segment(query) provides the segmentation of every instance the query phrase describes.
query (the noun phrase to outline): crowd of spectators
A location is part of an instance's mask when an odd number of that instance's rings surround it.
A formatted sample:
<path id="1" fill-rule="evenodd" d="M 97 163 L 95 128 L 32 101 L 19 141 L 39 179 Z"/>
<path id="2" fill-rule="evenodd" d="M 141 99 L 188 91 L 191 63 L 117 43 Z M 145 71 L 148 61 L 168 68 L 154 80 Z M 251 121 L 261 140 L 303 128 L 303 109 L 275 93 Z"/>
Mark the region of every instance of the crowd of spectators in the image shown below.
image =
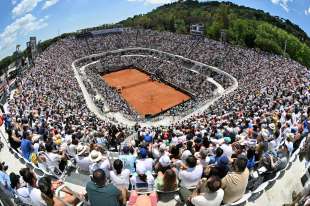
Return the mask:
<path id="1" fill-rule="evenodd" d="M 262 182 L 272 179 L 277 172 L 286 168 L 292 154 L 309 134 L 310 114 L 309 71 L 295 61 L 278 56 L 247 49 L 234 47 L 206 39 L 197 40 L 185 35 L 143 30 L 133 31 L 85 39 L 76 39 L 72 37 L 60 40 L 48 48 L 36 59 L 34 67 L 27 71 L 23 78 L 18 80 L 18 87 L 8 102 L 5 118 L 5 126 L 11 148 L 20 153 L 28 161 L 53 175 L 38 179 L 30 169 L 23 169 L 17 174 L 7 175 L 4 166 L 0 165 L 0 178 L 1 186 L 24 202 L 35 206 L 75 204 L 85 198 L 93 205 L 137 205 L 142 203 L 155 206 L 159 196 L 152 191 L 165 192 L 177 192 L 180 196 L 177 200 L 190 205 L 218 205 L 236 202 L 248 191 L 254 190 Z M 212 65 L 225 56 L 221 69 L 236 77 L 239 84 L 237 90 L 221 98 L 206 111 L 166 127 L 143 127 L 138 124 L 134 127 L 135 132 L 131 139 L 120 146 L 130 130 L 123 126 L 100 120 L 91 113 L 87 107 L 71 66 L 73 60 L 95 52 L 100 52 L 132 46 L 143 46 L 157 49 L 188 57 Z M 90 181 L 85 185 L 87 194 L 77 194 L 68 188 L 62 188 L 62 192 L 67 194 L 59 199 L 55 192 L 62 183 L 54 179 L 64 171 L 68 162 L 74 162 L 80 174 L 92 175 Z M 178 84 L 173 75 L 176 68 L 157 60 L 151 60 L 166 66 L 155 67 L 166 80 Z M 110 90 L 100 92 L 108 101 L 113 101 L 117 94 Z M 185 72 L 178 72 L 178 79 L 189 78 Z M 110 150 L 120 151 L 118 156 L 112 158 Z M 141 66 L 147 66 L 146 59 L 136 61 Z M 213 73 L 215 79 L 221 83 L 222 76 Z M 201 73 L 210 74 L 208 70 L 197 68 Z M 145 69 L 151 72 L 155 72 L 151 65 Z M 231 83 L 225 82 L 226 87 Z"/>
<path id="2" fill-rule="evenodd" d="M 150 79 L 164 82 L 174 86 L 174 87 L 187 92 L 192 95 L 192 99 L 177 106 L 172 109 L 167 111 L 166 114 L 171 115 L 181 115 L 189 114 L 184 111 L 192 111 L 193 109 L 203 105 L 212 97 L 216 88 L 213 84 L 209 82 L 205 76 L 190 70 L 182 66 L 182 62 L 177 62 L 166 61 L 157 57 L 146 55 L 124 55 L 122 56 L 117 53 L 116 54 L 102 57 L 100 59 L 99 69 L 97 64 L 92 64 L 83 69 L 84 70 L 89 81 L 85 81 L 90 94 L 93 94 L 93 98 L 97 95 L 94 91 L 94 87 L 103 97 L 113 97 L 106 100 L 112 111 L 120 111 L 132 119 L 137 120 L 142 118 L 127 103 L 121 96 L 119 92 L 120 88 L 112 88 L 104 81 L 102 81 L 102 75 L 121 68 L 138 68 L 146 72 L 150 75 Z M 91 83 L 94 86 L 90 86 Z"/>

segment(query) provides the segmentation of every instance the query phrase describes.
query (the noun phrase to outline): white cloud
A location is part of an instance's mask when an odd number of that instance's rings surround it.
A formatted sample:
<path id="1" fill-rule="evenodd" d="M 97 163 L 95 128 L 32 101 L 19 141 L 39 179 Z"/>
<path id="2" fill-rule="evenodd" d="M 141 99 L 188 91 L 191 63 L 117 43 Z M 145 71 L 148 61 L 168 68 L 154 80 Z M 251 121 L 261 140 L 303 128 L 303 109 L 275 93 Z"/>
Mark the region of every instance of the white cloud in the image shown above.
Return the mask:
<path id="1" fill-rule="evenodd" d="M 305 15 L 308 15 L 306 16 L 310 15 L 310 7 L 306 10 L 305 11 Z"/>
<path id="2" fill-rule="evenodd" d="M 286 12 L 289 12 L 289 4 L 288 6 L 289 2 L 293 2 L 293 0 L 272 0 L 270 1 L 274 4 L 280 5 Z"/>
<path id="3" fill-rule="evenodd" d="M 12 4 L 12 5 L 16 5 L 17 1 L 18 0 L 11 0 Z"/>
<path id="4" fill-rule="evenodd" d="M 26 15 L 22 17 L 17 19 L 12 23 L 6 27 L 2 33 L 0 33 L 0 48 L 2 49 L 6 49 L 10 48 L 15 47 L 16 41 L 18 36 L 22 35 L 26 35 L 30 33 L 31 32 L 41 29 L 47 26 L 48 25 L 46 21 L 48 17 L 41 18 L 39 19 L 34 16 L 31 14 L 26 14 Z"/>
<path id="5" fill-rule="evenodd" d="M 142 2 L 146 4 L 163 4 L 170 3 L 175 1 L 177 0 L 127 0 L 130 2 Z"/>
<path id="6" fill-rule="evenodd" d="M 27 13 L 32 11 L 37 5 L 41 0 L 23 0 L 15 6 L 12 11 L 13 17 L 16 17 L 21 16 Z"/>
<path id="7" fill-rule="evenodd" d="M 43 6 L 42 9 L 44 10 L 56 4 L 59 0 L 46 0 L 46 1 Z"/>

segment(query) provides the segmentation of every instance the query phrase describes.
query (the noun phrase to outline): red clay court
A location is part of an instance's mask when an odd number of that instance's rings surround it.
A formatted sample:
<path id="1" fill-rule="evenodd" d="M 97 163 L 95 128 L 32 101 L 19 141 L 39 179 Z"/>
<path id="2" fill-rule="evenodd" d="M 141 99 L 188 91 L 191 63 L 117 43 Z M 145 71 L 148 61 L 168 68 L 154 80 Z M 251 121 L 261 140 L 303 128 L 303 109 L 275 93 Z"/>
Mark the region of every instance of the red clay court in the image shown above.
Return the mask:
<path id="1" fill-rule="evenodd" d="M 122 96 L 139 114 L 144 115 L 149 114 L 153 116 L 161 112 L 169 109 L 186 101 L 190 99 L 190 96 L 187 95 L 166 84 L 156 81 L 151 80 L 150 76 L 134 68 L 129 68 L 131 69 L 126 69 L 104 75 L 102 78 L 107 84 L 114 88 L 119 89 Z"/>

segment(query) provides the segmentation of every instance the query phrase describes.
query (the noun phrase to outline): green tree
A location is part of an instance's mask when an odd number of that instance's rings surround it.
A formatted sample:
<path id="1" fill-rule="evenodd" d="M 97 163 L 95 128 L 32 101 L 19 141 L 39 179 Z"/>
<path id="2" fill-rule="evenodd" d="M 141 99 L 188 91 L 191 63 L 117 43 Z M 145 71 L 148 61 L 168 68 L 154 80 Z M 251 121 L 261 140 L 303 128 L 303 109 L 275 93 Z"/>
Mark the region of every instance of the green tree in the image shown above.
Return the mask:
<path id="1" fill-rule="evenodd" d="M 261 37 L 257 37 L 255 41 L 255 43 L 257 46 L 259 48 L 264 51 L 265 51 L 277 54 L 281 54 L 282 52 L 282 50 L 280 46 L 275 42 L 269 39 L 266 39 Z"/>
<path id="2" fill-rule="evenodd" d="M 184 21 L 185 20 L 180 19 L 176 19 L 178 20 L 175 20 L 175 29 L 177 33 L 186 33 L 187 30 L 186 25 Z"/>
<path id="3" fill-rule="evenodd" d="M 247 33 L 244 38 L 244 42 L 246 46 L 250 48 L 254 48 L 256 45 L 255 41 L 256 39 L 256 34 L 254 33 Z"/>

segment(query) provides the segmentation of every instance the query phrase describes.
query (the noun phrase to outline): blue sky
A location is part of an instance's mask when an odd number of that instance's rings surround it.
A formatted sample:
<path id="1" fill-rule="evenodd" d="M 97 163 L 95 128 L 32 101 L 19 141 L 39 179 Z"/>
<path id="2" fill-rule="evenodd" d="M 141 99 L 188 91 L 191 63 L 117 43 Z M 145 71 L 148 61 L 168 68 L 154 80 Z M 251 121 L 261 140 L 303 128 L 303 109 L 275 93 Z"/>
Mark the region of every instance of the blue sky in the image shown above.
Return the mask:
<path id="1" fill-rule="evenodd" d="M 0 0 L 0 59 L 8 55 L 11 55 L 15 48 L 16 44 L 20 44 L 23 50 L 31 34 L 37 36 L 38 40 L 45 40 L 65 32 L 76 31 L 77 29 L 99 25 L 105 23 L 114 23 L 136 14 L 146 13 L 162 4 L 170 2 L 174 0 Z M 310 0 L 232 0 L 234 3 L 251 7 L 261 9 L 274 15 L 289 19 L 298 25 L 310 35 Z"/>

